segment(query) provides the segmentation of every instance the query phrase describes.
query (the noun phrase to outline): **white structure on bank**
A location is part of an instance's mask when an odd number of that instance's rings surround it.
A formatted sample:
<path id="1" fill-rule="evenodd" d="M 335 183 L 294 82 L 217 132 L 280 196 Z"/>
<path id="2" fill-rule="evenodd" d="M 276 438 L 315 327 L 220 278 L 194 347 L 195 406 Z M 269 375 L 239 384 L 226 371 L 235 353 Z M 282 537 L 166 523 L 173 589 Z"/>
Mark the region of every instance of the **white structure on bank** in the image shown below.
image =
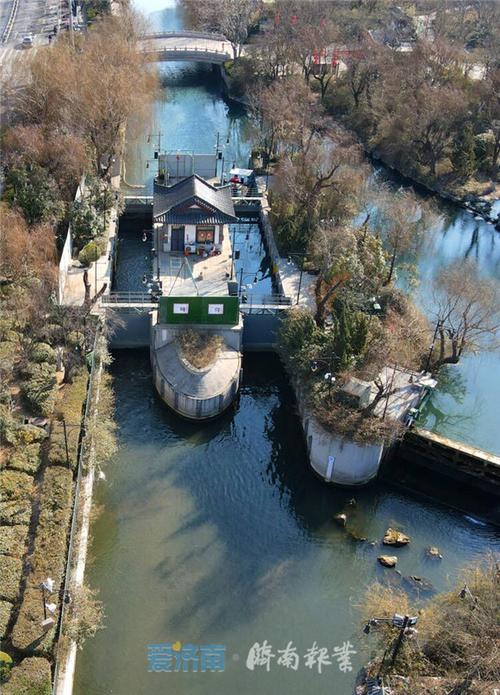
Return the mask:
<path id="1" fill-rule="evenodd" d="M 383 443 L 362 445 L 350 440 L 343 439 L 326 430 L 306 408 L 301 408 L 300 403 L 305 401 L 297 393 L 297 397 L 306 439 L 310 465 L 319 476 L 327 482 L 348 486 L 356 486 L 366 484 L 377 476 L 385 447 Z M 437 382 L 428 373 L 411 371 L 395 367 L 385 367 L 380 376 L 390 395 L 377 402 L 374 412 L 375 416 L 383 417 L 408 426 L 414 418 L 424 399 Z M 357 379 L 351 379 L 344 388 L 347 396 L 356 400 L 359 408 L 364 408 L 375 398 L 376 388 L 374 384 Z"/>

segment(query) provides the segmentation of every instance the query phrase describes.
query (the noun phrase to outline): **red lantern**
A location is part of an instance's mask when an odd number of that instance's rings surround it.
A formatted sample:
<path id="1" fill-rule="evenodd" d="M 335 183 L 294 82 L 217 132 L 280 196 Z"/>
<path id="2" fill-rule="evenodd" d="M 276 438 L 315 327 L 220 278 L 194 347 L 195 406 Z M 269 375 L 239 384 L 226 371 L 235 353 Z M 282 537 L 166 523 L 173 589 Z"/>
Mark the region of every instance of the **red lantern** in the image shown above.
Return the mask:
<path id="1" fill-rule="evenodd" d="M 277 25 L 281 22 L 280 21 L 281 18 L 279 13 L 276 13 L 275 16 L 274 21 L 275 25 Z"/>
<path id="2" fill-rule="evenodd" d="M 294 25 L 297 23 L 297 17 L 296 15 L 292 15 L 291 18 L 291 24 Z"/>

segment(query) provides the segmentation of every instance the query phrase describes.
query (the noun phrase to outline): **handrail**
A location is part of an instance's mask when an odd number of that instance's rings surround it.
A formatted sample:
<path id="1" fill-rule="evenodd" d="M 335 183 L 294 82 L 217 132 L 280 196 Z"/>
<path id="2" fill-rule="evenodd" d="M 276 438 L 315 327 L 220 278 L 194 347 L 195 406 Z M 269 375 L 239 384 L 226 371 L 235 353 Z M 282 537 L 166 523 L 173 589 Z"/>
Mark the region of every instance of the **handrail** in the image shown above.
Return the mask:
<path id="1" fill-rule="evenodd" d="M 175 47 L 153 48 L 154 49 L 143 48 L 141 52 L 144 54 L 156 54 L 179 53 L 202 53 L 208 55 L 220 55 L 229 58 L 232 56 L 228 51 L 215 49 L 206 47 L 181 47 L 173 46 Z"/>
<path id="2" fill-rule="evenodd" d="M 146 304 L 156 304 L 157 302 L 153 295 L 146 292 L 132 292 L 123 291 L 119 292 L 113 292 L 108 295 L 103 295 L 101 298 L 101 304 L 116 304 L 120 303 L 135 304 L 139 303 Z"/>
<path id="3" fill-rule="evenodd" d="M 153 32 L 144 34 L 139 38 L 142 40 L 161 38 L 181 37 L 192 38 L 203 38 L 208 40 L 227 41 L 226 37 L 221 34 L 206 32 L 201 32 L 186 30 L 182 30 L 180 31 L 173 31 Z"/>

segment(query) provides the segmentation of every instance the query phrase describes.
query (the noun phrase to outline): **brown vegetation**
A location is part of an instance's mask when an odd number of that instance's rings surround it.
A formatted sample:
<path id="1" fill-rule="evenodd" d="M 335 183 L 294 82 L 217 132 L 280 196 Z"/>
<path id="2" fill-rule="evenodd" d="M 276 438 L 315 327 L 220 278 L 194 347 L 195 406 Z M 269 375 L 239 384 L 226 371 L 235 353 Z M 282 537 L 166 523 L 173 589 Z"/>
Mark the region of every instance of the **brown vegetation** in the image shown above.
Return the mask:
<path id="1" fill-rule="evenodd" d="M 180 348 L 182 356 L 189 364 L 198 369 L 202 369 L 212 364 L 216 359 L 220 350 L 224 344 L 221 336 L 213 334 L 202 334 L 190 329 L 182 332 L 177 338 Z"/>

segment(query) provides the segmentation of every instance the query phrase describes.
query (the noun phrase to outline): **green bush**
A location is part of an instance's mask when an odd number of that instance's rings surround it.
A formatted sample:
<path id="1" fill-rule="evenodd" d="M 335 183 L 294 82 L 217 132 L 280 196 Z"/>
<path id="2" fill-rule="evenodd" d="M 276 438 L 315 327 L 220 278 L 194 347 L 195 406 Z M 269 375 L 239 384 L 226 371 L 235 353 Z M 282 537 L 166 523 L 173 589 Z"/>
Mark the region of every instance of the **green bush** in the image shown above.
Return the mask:
<path id="1" fill-rule="evenodd" d="M 51 364 L 56 364 L 56 353 L 54 349 L 47 343 L 39 342 L 35 346 L 31 355 L 31 361 L 40 364 L 45 362 Z"/>
<path id="2" fill-rule="evenodd" d="M 25 545 L 29 528 L 27 525 L 18 525 L 16 526 L 4 526 L 0 528 L 0 555 L 12 555 L 10 556 L 21 558 L 25 551 Z"/>
<path id="3" fill-rule="evenodd" d="M 4 445 L 7 444 L 16 444 L 16 430 L 17 426 L 10 410 L 5 404 L 0 404 L 0 444 Z"/>
<path id="4" fill-rule="evenodd" d="M 10 450 L 7 460 L 7 468 L 31 474 L 35 474 L 39 468 L 40 462 L 40 443 L 32 443 L 34 444 L 20 445 Z"/>
<path id="5" fill-rule="evenodd" d="M 51 669 L 49 661 L 43 658 L 31 657 L 33 658 L 26 658 L 17 666 L 12 669 L 8 682 L 3 686 L 2 695 L 51 695 L 52 691 L 51 682 Z"/>
<path id="6" fill-rule="evenodd" d="M 106 241 L 102 238 L 96 238 L 96 239 L 86 244 L 78 255 L 78 259 L 84 266 L 89 267 L 91 263 L 96 261 L 105 253 L 106 247 Z"/>
<path id="7" fill-rule="evenodd" d="M 48 434 L 45 428 L 36 426 L 31 424 L 25 424 L 17 427 L 15 431 L 15 443 L 21 445 L 26 445 L 42 441 L 48 437 Z"/>
<path id="8" fill-rule="evenodd" d="M 11 371 L 15 360 L 16 350 L 15 344 L 9 341 L 0 342 L 0 369 L 7 371 Z"/>
<path id="9" fill-rule="evenodd" d="M 30 500 L 13 500 L 8 502 L 0 501 L 0 525 L 26 525 L 30 523 L 32 510 Z"/>
<path id="10" fill-rule="evenodd" d="M 33 493 L 34 486 L 32 477 L 26 473 L 7 469 L 3 469 L 0 473 L 0 489 L 2 492 L 2 501 L 20 500 L 25 499 L 30 500 Z"/>
<path id="11" fill-rule="evenodd" d="M 99 235 L 102 230 L 102 220 L 95 210 L 85 198 L 74 202 L 70 212 L 70 219 L 74 243 L 76 249 L 83 249 L 88 243 L 92 241 Z"/>
<path id="12" fill-rule="evenodd" d="M 42 483 L 40 513 L 33 552 L 29 559 L 31 570 L 27 580 L 27 588 L 24 593 L 22 604 L 12 634 L 12 645 L 26 654 L 50 654 L 55 634 L 55 628 L 43 633 L 40 627 L 40 592 L 35 587 L 47 576 L 54 578 L 57 596 L 63 578 L 67 547 L 67 536 L 72 509 L 73 487 L 72 472 L 59 466 L 46 469 Z"/>
<path id="13" fill-rule="evenodd" d="M 7 601 L 0 600 L 0 639 L 3 639 L 5 637 L 10 619 L 11 612 L 13 607 L 11 603 Z"/>
<path id="14" fill-rule="evenodd" d="M 33 365 L 30 370 L 31 374 L 23 385 L 23 393 L 30 407 L 35 414 L 45 416 L 50 416 L 54 408 L 57 388 L 54 366 L 47 363 Z"/>
<path id="15" fill-rule="evenodd" d="M 0 473 L 0 488 L 2 491 L 2 498 L 0 502 L 0 524 L 12 525 L 23 524 L 28 524 L 30 521 L 32 508 L 31 501 L 34 488 L 32 477 L 26 473 L 4 469 Z"/>
<path id="16" fill-rule="evenodd" d="M 18 558 L 4 555 L 0 555 L 0 574 L 1 578 L 0 587 L 0 599 L 15 602 L 18 596 L 20 583 L 22 572 L 22 561 Z"/>

